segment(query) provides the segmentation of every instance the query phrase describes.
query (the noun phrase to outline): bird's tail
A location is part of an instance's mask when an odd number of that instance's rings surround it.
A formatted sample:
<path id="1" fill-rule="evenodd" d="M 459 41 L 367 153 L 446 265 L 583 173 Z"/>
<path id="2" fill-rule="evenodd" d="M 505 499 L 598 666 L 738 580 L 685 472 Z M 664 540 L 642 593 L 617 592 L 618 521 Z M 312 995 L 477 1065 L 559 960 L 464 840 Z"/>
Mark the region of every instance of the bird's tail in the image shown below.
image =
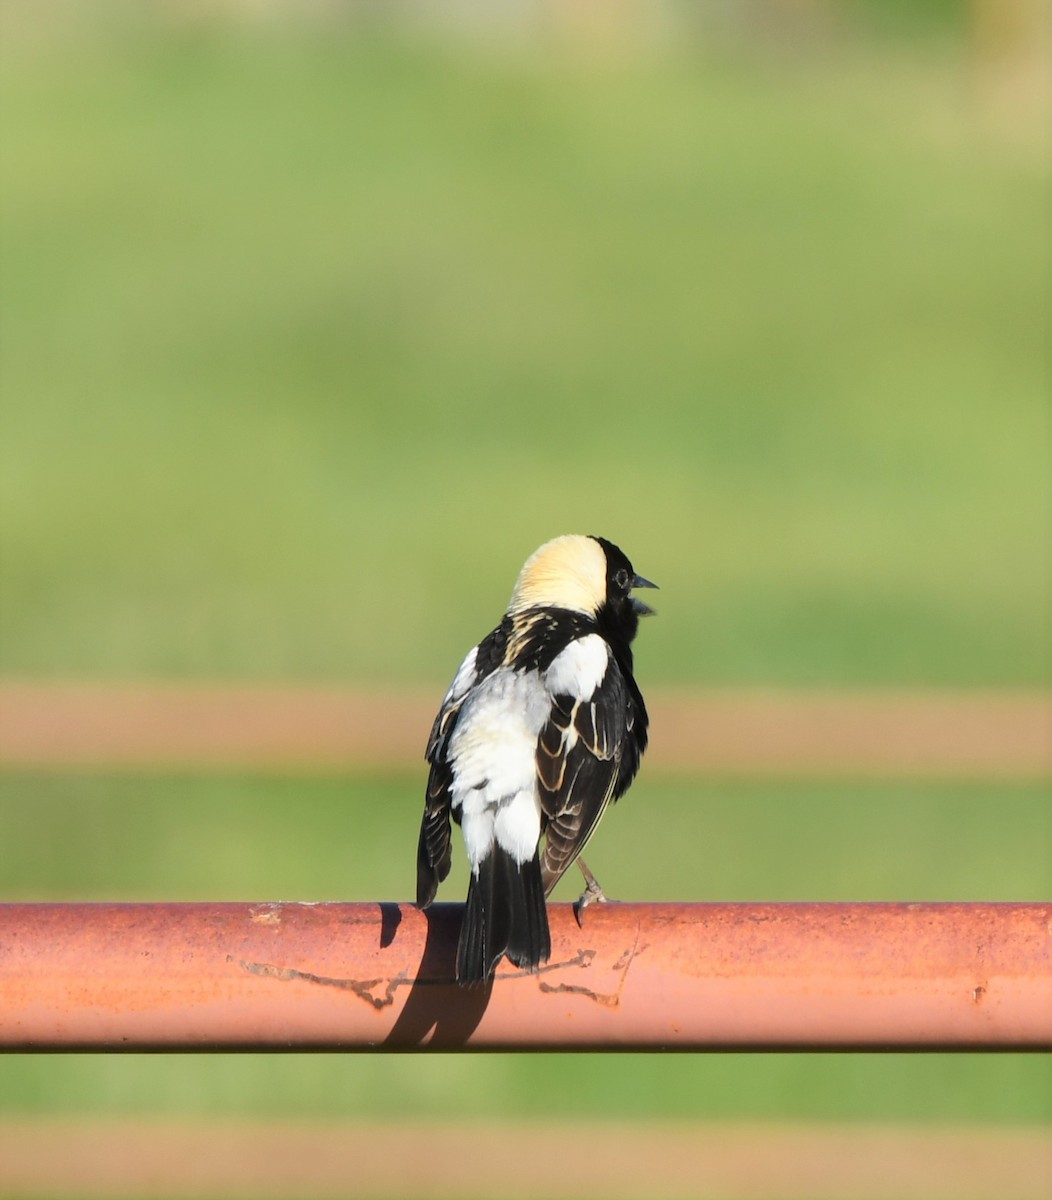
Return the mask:
<path id="1" fill-rule="evenodd" d="M 538 854 L 521 865 L 496 843 L 479 865 L 478 873 L 471 876 L 457 954 L 457 981 L 464 984 L 489 980 L 502 954 L 521 969 L 532 971 L 549 959 L 551 949 L 550 935 Z"/>

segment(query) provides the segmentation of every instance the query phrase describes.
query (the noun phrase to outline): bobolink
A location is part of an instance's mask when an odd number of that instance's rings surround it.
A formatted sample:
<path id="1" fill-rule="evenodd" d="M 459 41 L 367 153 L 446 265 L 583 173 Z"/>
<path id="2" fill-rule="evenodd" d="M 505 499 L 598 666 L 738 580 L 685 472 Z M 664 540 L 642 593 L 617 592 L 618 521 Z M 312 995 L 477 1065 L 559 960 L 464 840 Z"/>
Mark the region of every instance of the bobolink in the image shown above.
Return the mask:
<path id="1" fill-rule="evenodd" d="M 550 957 L 550 938 L 545 899 L 580 853 L 607 806 L 629 788 L 647 744 L 648 715 L 634 677 L 631 645 L 641 616 L 653 610 L 631 595 L 633 588 L 657 586 L 637 575 L 625 554 L 605 538 L 568 535 L 543 544 L 524 564 L 502 622 L 466 656 L 445 696 L 430 735 L 425 758 L 431 763 L 418 850 L 417 905 L 426 909 L 451 868 L 451 817 L 461 825 L 471 873 L 457 956 L 457 980 L 463 984 L 489 979 L 503 954 L 520 969 L 533 970 Z M 598 889 L 582 863 L 591 892 Z"/>

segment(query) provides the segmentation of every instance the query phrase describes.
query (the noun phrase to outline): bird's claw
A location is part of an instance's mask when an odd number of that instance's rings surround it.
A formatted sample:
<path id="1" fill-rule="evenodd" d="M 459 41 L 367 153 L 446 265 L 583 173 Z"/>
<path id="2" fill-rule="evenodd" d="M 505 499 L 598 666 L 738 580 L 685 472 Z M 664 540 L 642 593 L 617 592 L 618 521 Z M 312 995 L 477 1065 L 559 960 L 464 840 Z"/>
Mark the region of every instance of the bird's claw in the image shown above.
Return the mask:
<path id="1" fill-rule="evenodd" d="M 584 909 L 594 902 L 607 903 L 608 899 L 605 895 L 600 885 L 595 877 L 581 860 L 577 860 L 586 880 L 586 889 L 573 906 L 574 914 L 578 924 L 579 928 L 583 928 L 583 915 Z"/>

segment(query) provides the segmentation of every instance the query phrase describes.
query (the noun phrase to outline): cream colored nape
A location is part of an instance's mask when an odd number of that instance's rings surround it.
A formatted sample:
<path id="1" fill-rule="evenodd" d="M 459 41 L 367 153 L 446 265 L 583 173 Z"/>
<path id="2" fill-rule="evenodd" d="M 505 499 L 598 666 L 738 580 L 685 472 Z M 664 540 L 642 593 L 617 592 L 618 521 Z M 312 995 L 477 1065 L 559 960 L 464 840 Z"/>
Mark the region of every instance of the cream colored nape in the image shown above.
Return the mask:
<path id="1" fill-rule="evenodd" d="M 557 607 L 594 615 L 605 601 L 607 562 L 603 549 L 594 538 L 581 535 L 564 535 L 547 542 L 531 555 L 521 570 L 507 610 L 512 614 L 539 607 Z"/>

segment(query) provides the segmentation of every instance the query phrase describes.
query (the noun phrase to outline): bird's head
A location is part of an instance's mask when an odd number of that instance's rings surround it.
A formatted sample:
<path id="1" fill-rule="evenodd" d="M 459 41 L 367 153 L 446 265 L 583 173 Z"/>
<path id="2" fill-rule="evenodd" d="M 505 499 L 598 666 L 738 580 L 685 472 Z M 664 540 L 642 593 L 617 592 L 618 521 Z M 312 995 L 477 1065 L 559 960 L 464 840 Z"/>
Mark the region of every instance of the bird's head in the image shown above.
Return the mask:
<path id="1" fill-rule="evenodd" d="M 639 617 L 654 611 L 631 594 L 634 588 L 653 588 L 657 586 L 636 573 L 628 558 L 615 544 L 600 536 L 564 535 L 545 543 L 526 562 L 515 585 L 508 611 L 513 614 L 536 608 L 552 607 L 580 612 L 596 619 L 630 641 L 636 632 Z"/>

